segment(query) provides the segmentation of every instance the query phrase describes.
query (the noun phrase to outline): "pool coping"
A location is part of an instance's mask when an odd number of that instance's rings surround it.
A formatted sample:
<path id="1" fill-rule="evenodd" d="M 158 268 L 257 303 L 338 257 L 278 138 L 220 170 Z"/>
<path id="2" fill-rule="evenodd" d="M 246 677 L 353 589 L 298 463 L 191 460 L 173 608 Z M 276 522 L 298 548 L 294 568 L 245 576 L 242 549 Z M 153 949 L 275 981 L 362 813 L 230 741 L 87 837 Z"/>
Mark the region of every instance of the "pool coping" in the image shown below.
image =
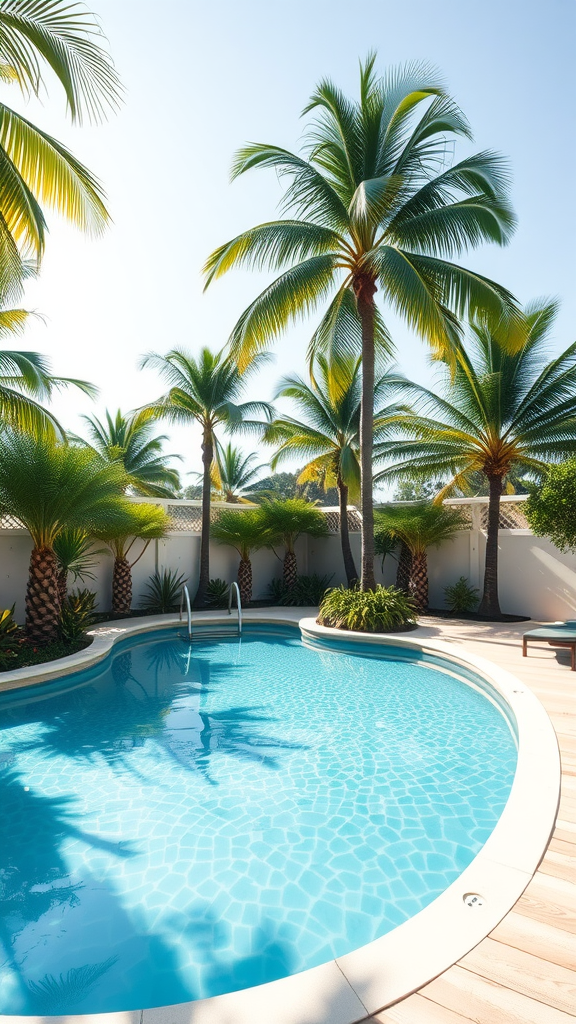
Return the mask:
<path id="1" fill-rule="evenodd" d="M 339 631 L 318 625 L 312 616 L 301 618 L 301 609 L 247 610 L 244 621 L 263 624 L 299 626 L 304 641 L 317 646 L 328 641 L 331 648 L 340 641 L 400 648 L 435 656 L 459 669 L 472 670 L 504 700 L 518 729 L 518 763 L 510 796 L 493 833 L 471 863 L 446 890 L 418 914 L 375 941 L 317 967 L 260 986 L 196 1001 L 149 1009 L 110 1013 L 40 1017 L 4 1015 L 0 1019 L 8 1024 L 39 1024 L 60 1021 L 70 1024 L 354 1024 L 413 993 L 454 964 L 486 937 L 512 908 L 532 878 L 544 854 L 554 827 L 560 792 L 560 760 L 556 735 L 547 713 L 532 691 L 512 674 L 489 661 L 445 642 L 411 634 L 369 634 Z M 4 674 L 0 692 L 30 686 L 89 667 L 104 659 L 121 639 L 177 625 L 175 615 L 119 620 L 97 628 L 92 646 L 57 662 Z M 229 617 L 218 613 L 201 613 L 202 624 L 220 623 Z M 467 906 L 463 898 L 468 892 L 483 897 L 482 905 Z"/>

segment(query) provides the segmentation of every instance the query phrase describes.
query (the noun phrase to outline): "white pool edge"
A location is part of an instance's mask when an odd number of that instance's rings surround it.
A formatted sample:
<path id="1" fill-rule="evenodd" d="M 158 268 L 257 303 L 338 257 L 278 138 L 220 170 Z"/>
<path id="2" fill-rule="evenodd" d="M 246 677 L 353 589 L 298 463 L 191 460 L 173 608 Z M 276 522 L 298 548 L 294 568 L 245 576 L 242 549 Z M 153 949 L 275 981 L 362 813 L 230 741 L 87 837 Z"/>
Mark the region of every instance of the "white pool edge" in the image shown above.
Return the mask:
<path id="1" fill-rule="evenodd" d="M 287 1024 L 353 1024 L 412 993 L 449 968 L 488 935 L 516 903 L 535 872 L 545 852 L 554 827 L 559 802 L 561 773 L 558 745 L 554 729 L 543 706 L 529 688 L 510 673 L 491 662 L 445 642 L 406 634 L 378 635 L 338 631 L 317 625 L 314 618 L 299 618 L 298 608 L 247 611 L 246 622 L 300 626 L 303 639 L 310 642 L 337 641 L 399 647 L 440 657 L 458 668 L 475 671 L 506 702 L 516 722 L 518 735 L 518 763 L 510 796 L 493 833 L 468 867 L 438 898 L 409 920 L 373 942 L 325 964 L 268 984 L 202 1000 L 151 1009 L 101 1014 L 69 1015 L 62 1017 L 1 1016 L 7 1024 L 37 1024 L 60 1021 L 70 1024 Z M 3 674 L 0 693 L 41 683 L 87 668 L 104 659 L 121 639 L 177 625 L 177 617 L 170 615 L 117 621 L 96 629 L 93 644 L 82 652 L 50 664 Z M 482 907 L 467 907 L 462 897 L 467 893 L 478 893 L 484 900 Z M 203 623 L 220 622 L 228 617 L 220 613 L 201 614 Z"/>

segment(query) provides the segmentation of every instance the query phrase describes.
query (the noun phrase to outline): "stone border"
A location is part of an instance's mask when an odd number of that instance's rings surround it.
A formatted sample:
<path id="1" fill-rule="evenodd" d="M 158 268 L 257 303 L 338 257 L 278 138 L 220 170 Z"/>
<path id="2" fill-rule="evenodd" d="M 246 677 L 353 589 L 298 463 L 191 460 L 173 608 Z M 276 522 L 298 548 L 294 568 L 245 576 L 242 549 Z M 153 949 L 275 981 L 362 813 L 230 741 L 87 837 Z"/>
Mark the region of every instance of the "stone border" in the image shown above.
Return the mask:
<path id="1" fill-rule="evenodd" d="M 401 648 L 441 659 L 445 666 L 475 673 L 484 689 L 507 708 L 518 735 L 518 764 L 510 796 L 495 829 L 473 861 L 447 889 L 422 911 L 379 939 L 337 959 L 295 975 L 249 989 L 192 1002 L 136 1011 L 59 1017 L 2 1017 L 4 1024 L 178 1024 L 353 1024 L 418 990 L 454 964 L 482 940 L 512 908 L 532 878 L 545 851 L 554 827 L 560 792 L 560 761 L 555 731 L 542 705 L 526 685 L 489 661 L 454 648 L 450 643 L 403 634 L 373 635 L 338 631 L 317 625 L 313 617 L 298 621 L 304 643 L 332 649 L 339 641 Z M 120 639 L 176 625 L 174 616 L 157 616 L 97 629 L 92 647 L 59 662 L 9 673 L 2 690 L 19 688 L 66 675 L 100 662 Z M 296 609 L 246 613 L 246 622 L 297 625 Z M 463 899 L 468 893 L 482 896 L 482 904 L 468 906 Z M 201 615 L 203 623 L 222 622 L 222 614 Z"/>

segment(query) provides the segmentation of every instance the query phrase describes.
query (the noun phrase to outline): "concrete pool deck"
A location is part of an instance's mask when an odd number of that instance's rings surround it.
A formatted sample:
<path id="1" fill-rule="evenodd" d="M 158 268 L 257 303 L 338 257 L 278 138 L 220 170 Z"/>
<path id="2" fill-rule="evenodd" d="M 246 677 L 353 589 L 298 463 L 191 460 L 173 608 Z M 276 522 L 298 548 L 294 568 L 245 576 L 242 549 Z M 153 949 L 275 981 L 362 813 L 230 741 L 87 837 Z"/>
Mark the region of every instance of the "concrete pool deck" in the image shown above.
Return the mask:
<path id="1" fill-rule="evenodd" d="M 447 645 L 456 660 L 469 654 L 471 667 L 478 656 L 513 674 L 539 697 L 551 717 L 563 753 L 563 796 L 557 829 L 539 869 L 530 882 L 536 863 L 518 869 L 511 888 L 517 892 L 511 900 L 495 890 L 489 899 L 494 921 L 475 937 L 475 924 L 466 948 L 473 950 L 461 959 L 449 953 L 439 965 L 421 976 L 436 979 L 408 998 L 399 999 L 400 993 L 418 988 L 409 982 L 394 995 L 396 984 L 378 976 L 378 963 L 364 963 L 372 987 L 376 970 L 376 989 L 360 1000 L 359 964 L 336 961 L 272 984 L 286 990 L 287 1001 L 298 1003 L 298 1020 L 305 1024 L 339 1024 L 361 1019 L 382 1024 L 479 1024 L 561 1024 L 576 1020 L 576 784 L 576 735 L 574 715 L 574 679 L 566 663 L 570 652 L 535 648 L 528 659 L 522 659 L 520 638 L 527 624 L 500 625 L 422 618 L 419 628 L 403 636 L 408 646 L 412 640 L 431 647 Z M 250 1019 L 252 1024 L 277 1024 L 283 1013 L 273 1019 L 261 999 L 267 986 L 249 990 L 252 1008 L 247 1018 L 244 993 L 153 1010 L 58 1019 L 131 1024 L 198 1024 L 231 1024 Z M 105 657 L 112 641 L 126 634 L 128 623 L 120 621 L 102 626 L 92 648 L 71 658 L 67 671 L 75 671 L 96 656 Z M 245 619 L 295 624 L 314 609 L 265 609 L 245 612 Z M 173 616 L 131 621 L 139 633 L 174 621 Z M 22 670 L 21 686 L 48 676 L 47 670 Z M 385 1005 L 395 998 L 400 1001 L 369 1018 L 361 1009 Z M 446 945 L 446 936 L 436 923 L 435 939 L 438 946 Z M 414 962 L 422 952 L 417 943 L 411 948 Z M 505 914 L 488 938 L 478 941 Z M 517 897 L 521 896 L 509 914 L 505 913 Z M 31 1023 L 30 1018 L 9 1018 Z M 360 949 L 348 957 L 357 959 Z M 443 970 L 456 959 L 456 965 Z"/>

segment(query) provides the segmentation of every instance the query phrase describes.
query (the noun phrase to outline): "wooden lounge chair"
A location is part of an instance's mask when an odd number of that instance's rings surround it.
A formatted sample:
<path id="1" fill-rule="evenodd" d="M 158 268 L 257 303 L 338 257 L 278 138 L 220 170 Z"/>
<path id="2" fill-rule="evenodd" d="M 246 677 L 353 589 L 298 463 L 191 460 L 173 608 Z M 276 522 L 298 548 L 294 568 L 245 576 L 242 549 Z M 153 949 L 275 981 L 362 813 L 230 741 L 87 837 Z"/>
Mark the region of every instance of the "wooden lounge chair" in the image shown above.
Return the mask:
<path id="1" fill-rule="evenodd" d="M 523 636 L 523 656 L 527 657 L 527 646 L 529 641 L 542 642 L 548 643 L 551 646 L 569 648 L 571 653 L 571 670 L 576 672 L 576 620 L 567 620 L 566 622 L 553 624 L 528 631 Z"/>

